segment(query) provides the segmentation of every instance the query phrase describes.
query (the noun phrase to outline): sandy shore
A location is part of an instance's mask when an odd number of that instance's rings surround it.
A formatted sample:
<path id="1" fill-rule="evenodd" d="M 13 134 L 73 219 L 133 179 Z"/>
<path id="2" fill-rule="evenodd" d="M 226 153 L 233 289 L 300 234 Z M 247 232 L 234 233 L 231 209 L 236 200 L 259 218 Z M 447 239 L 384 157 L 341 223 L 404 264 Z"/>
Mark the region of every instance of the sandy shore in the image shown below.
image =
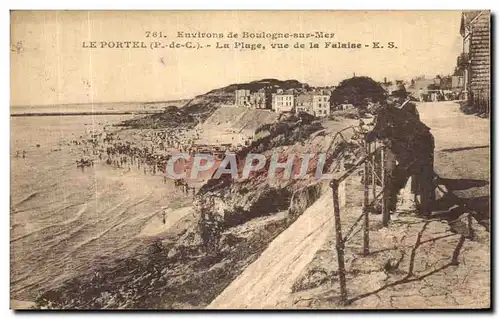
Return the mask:
<path id="1" fill-rule="evenodd" d="M 18 300 L 11 299 L 10 302 L 10 309 L 17 310 L 27 310 L 32 309 L 35 305 L 35 303 L 30 301 Z"/>
<path id="2" fill-rule="evenodd" d="M 178 223 L 182 223 L 184 217 L 188 215 L 194 215 L 194 209 L 190 206 L 173 210 L 168 208 L 164 210 L 165 216 L 165 224 L 163 221 L 163 214 L 161 213 L 157 214 L 152 217 L 145 223 L 137 237 L 141 238 L 148 237 L 153 237 L 160 236 L 168 231 Z"/>

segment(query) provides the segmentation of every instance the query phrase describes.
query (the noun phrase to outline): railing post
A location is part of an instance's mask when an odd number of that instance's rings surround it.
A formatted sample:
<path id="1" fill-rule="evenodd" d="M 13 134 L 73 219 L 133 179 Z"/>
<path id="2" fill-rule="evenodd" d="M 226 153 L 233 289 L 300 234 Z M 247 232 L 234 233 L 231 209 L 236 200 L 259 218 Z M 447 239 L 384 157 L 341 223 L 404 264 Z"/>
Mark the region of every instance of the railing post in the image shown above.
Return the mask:
<path id="1" fill-rule="evenodd" d="M 338 273 L 340 285 L 340 299 L 342 304 L 345 304 L 347 300 L 347 296 L 346 279 L 345 273 L 344 252 L 344 245 L 341 226 L 340 213 L 340 207 L 339 202 L 338 191 L 339 183 L 334 179 L 330 184 L 332 191 L 333 203 L 334 215 L 336 238 L 336 248 L 338 263 Z"/>
<path id="2" fill-rule="evenodd" d="M 372 171 L 371 169 L 372 175 L 372 198 L 375 199 L 377 194 L 376 189 L 376 179 L 377 175 L 376 170 L 376 164 L 377 154 L 374 154 L 371 161 L 372 165 Z M 377 147 L 377 145 L 375 141 L 374 143 L 374 149 L 378 148 Z"/>
<path id="3" fill-rule="evenodd" d="M 368 208 L 369 202 L 369 179 L 368 181 L 369 173 L 369 161 L 370 159 L 366 161 L 365 160 L 363 172 L 364 190 L 363 213 L 364 217 L 363 236 L 363 255 L 369 255 L 369 212 Z M 366 142 L 366 148 L 367 154 L 371 154 L 371 144 Z"/>
<path id="4" fill-rule="evenodd" d="M 387 185 L 386 172 L 386 152 L 385 148 L 380 149 L 381 155 L 381 176 L 383 192 L 382 201 L 382 223 L 384 227 L 387 227 L 389 223 L 390 217 L 390 212 L 388 208 L 387 201 L 388 195 L 387 193 L 388 189 L 386 183 Z"/>

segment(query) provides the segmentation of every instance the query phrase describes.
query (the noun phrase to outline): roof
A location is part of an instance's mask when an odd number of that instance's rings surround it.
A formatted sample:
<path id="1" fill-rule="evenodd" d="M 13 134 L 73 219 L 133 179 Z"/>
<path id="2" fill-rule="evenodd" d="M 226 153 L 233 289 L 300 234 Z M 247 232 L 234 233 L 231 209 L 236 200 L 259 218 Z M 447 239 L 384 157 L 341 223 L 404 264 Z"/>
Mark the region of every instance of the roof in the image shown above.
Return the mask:
<path id="1" fill-rule="evenodd" d="M 300 103 L 311 103 L 312 101 L 312 95 L 310 94 L 301 94 L 296 97 L 296 103 L 300 105 Z"/>
<path id="2" fill-rule="evenodd" d="M 463 11 L 462 14 L 460 30 L 460 33 L 463 37 L 465 34 L 465 30 L 470 28 L 471 23 L 472 23 L 486 10 L 473 10 L 469 11 Z"/>
<path id="3" fill-rule="evenodd" d="M 434 79 L 418 79 L 414 81 L 414 85 L 413 85 L 408 89 L 411 89 L 415 91 L 419 91 L 420 89 L 425 90 L 427 90 L 427 87 L 432 84 L 434 84 Z"/>

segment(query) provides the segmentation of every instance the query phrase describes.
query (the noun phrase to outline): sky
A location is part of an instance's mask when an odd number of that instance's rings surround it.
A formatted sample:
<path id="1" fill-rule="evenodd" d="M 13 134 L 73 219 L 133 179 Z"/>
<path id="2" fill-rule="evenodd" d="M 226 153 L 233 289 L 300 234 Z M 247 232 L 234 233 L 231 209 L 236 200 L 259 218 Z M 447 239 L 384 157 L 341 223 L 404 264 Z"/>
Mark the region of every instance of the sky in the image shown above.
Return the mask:
<path id="1" fill-rule="evenodd" d="M 50 105 L 54 104 L 159 101 L 189 98 L 234 83 L 241 83 L 264 78 L 296 79 L 314 86 L 336 85 L 340 81 L 355 74 L 369 76 L 377 80 L 406 79 L 421 75 L 451 74 L 456 64 L 456 58 L 461 51 L 460 11 L 280 11 L 246 11 L 21 11 L 12 11 L 11 16 L 11 105 Z M 203 44 L 212 44 L 211 48 L 197 49 L 91 49 L 83 47 L 83 42 L 94 41 L 144 41 L 147 45 L 156 39 L 145 37 L 148 31 L 162 32 L 162 43 L 183 42 L 190 39 L 177 38 L 177 32 L 220 32 L 226 36 L 228 32 L 307 32 L 321 31 L 335 34 L 333 39 L 316 39 L 321 49 L 270 49 L 271 40 L 246 39 L 193 39 Z M 324 41 L 365 43 L 394 41 L 397 49 L 376 49 L 344 50 L 323 48 Z M 215 49 L 217 42 L 243 41 L 250 43 L 263 43 L 267 50 L 241 51 L 234 49 Z M 294 44 L 298 40 L 284 39 L 275 42 Z M 306 44 L 312 40 L 300 40 Z"/>

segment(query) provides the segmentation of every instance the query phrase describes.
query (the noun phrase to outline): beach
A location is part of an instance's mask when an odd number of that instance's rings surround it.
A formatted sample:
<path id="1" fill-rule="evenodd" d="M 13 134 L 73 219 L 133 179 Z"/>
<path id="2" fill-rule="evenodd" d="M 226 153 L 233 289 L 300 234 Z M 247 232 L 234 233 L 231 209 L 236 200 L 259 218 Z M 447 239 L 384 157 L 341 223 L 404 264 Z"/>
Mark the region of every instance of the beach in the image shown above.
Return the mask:
<path id="1" fill-rule="evenodd" d="M 42 292 L 56 287 L 69 279 L 112 264 L 117 257 L 123 258 L 134 255 L 150 242 L 150 238 L 166 229 L 165 225 L 155 226 L 155 222 L 161 223 L 161 215 L 171 204 L 179 206 L 183 197 L 171 195 L 179 191 L 174 188 L 171 181 L 165 181 L 161 175 L 146 174 L 132 165 L 130 169 L 118 168 L 98 162 L 88 167 L 77 167 L 75 160 L 80 158 L 83 146 L 71 142 L 87 137 L 89 133 L 102 132 L 106 126 L 109 131 L 110 126 L 130 117 L 118 115 L 106 116 L 22 117 L 12 118 L 11 167 L 11 298 L 32 301 Z M 178 220 L 168 217 L 169 226 Z M 137 237 L 145 225 L 149 225 L 145 232 Z"/>

